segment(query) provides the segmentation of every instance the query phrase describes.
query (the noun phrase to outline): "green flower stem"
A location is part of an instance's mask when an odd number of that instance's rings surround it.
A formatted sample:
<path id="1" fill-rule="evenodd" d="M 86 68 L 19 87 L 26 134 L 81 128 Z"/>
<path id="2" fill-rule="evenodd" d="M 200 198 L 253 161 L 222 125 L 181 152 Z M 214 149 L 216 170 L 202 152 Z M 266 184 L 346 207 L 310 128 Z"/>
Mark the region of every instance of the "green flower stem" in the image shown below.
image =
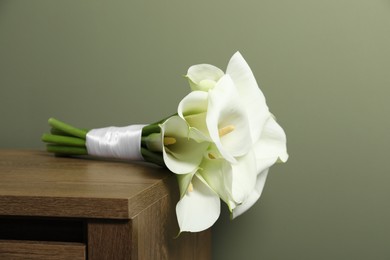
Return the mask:
<path id="1" fill-rule="evenodd" d="M 165 167 L 165 164 L 163 159 L 162 154 L 156 153 L 150 151 L 145 148 L 141 147 L 141 153 L 145 160 L 149 162 L 154 163 L 160 166 Z"/>
<path id="2" fill-rule="evenodd" d="M 143 126 L 142 132 L 142 136 L 147 136 L 153 133 L 160 133 L 161 129 L 159 125 L 157 123 L 155 124 L 151 124 L 144 127 Z"/>
<path id="3" fill-rule="evenodd" d="M 173 116 L 177 115 L 177 113 L 174 114 L 156 122 L 148 125 L 143 128 L 142 131 L 142 136 L 147 136 L 153 133 L 160 133 L 161 131 L 160 124 L 161 124 Z"/>
<path id="4" fill-rule="evenodd" d="M 66 134 L 68 133 L 62 131 L 55 128 L 51 128 L 50 131 L 51 134 L 54 135 L 68 136 L 72 137 L 72 135 Z"/>
<path id="5" fill-rule="evenodd" d="M 84 139 L 73 137 L 57 135 L 47 134 L 43 134 L 42 139 L 42 141 L 49 143 L 52 143 L 62 145 L 70 146 L 85 147 L 85 145 L 86 141 Z"/>
<path id="6" fill-rule="evenodd" d="M 69 155 L 87 155 L 87 149 L 84 147 L 80 147 L 68 146 L 54 145 L 50 144 L 46 146 L 47 151 L 50 152 L 58 154 Z"/>
<path id="7" fill-rule="evenodd" d="M 54 135 L 69 136 L 73 137 L 73 135 L 71 135 L 65 132 L 55 128 L 51 128 L 50 131 L 50 133 Z M 85 131 L 87 132 L 90 130 L 88 129 L 80 129 Z"/>
<path id="8" fill-rule="evenodd" d="M 48 121 L 49 125 L 56 129 L 57 129 L 66 133 L 73 136 L 81 138 L 85 140 L 86 139 L 86 135 L 88 131 L 81 129 L 79 129 L 65 123 L 54 118 L 50 118 Z"/>
<path id="9" fill-rule="evenodd" d="M 150 141 L 149 136 L 142 136 L 141 139 L 141 146 L 146 147 L 147 147 L 147 143 Z"/>

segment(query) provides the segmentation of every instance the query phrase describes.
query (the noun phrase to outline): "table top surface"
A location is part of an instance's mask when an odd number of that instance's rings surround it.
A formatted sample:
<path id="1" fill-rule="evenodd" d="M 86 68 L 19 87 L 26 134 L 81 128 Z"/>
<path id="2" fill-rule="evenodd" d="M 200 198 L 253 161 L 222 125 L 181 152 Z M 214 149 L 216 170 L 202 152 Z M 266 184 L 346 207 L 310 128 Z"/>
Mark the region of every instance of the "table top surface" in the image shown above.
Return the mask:
<path id="1" fill-rule="evenodd" d="M 58 157 L 42 151 L 20 150 L 0 150 L 0 215 L 7 216 L 40 216 L 86 218 L 101 218 L 128 219 L 133 217 L 159 199 L 167 195 L 173 184 L 174 175 L 165 169 L 145 163 L 132 163 L 120 161 L 108 161 L 85 158 Z"/>

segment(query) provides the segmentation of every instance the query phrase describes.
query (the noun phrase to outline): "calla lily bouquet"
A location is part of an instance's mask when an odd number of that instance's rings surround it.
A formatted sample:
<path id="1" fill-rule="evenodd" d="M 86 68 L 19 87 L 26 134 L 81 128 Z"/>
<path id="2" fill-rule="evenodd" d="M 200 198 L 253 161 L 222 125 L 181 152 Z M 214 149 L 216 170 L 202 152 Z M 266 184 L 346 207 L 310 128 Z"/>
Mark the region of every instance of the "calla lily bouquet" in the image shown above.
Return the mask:
<path id="1" fill-rule="evenodd" d="M 47 150 L 56 154 L 87 155 L 134 160 L 144 160 L 166 167 L 177 176 L 180 192 L 180 199 L 176 207 L 176 212 L 180 231 L 198 232 L 211 227 L 219 217 L 221 200 L 227 204 L 233 219 L 245 212 L 260 198 L 270 166 L 278 162 L 286 162 L 288 158 L 285 133 L 270 112 L 263 95 L 250 68 L 240 53 L 236 52 L 231 58 L 225 72 L 213 65 L 203 64 L 191 66 L 186 76 L 192 91 L 182 99 L 178 106 L 177 113 L 156 123 L 145 125 L 134 125 L 123 127 L 111 127 L 88 130 L 78 129 L 53 118 L 49 119 L 49 123 L 52 127 L 51 134 L 44 134 L 41 139 L 47 143 Z"/>

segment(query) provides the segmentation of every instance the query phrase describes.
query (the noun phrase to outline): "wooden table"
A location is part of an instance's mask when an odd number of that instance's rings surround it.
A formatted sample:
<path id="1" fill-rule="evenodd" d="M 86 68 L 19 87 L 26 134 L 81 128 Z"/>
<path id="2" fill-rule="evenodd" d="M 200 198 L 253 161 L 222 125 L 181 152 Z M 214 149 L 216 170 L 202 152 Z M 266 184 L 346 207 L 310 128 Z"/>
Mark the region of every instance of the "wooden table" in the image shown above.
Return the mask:
<path id="1" fill-rule="evenodd" d="M 0 259 L 111 259 L 210 259 L 211 243 L 210 230 L 199 233 L 183 233 L 177 239 L 178 230 L 175 212 L 175 206 L 178 200 L 178 190 L 175 176 L 164 169 L 141 163 L 96 160 L 84 158 L 63 158 L 39 151 L 0 150 Z"/>

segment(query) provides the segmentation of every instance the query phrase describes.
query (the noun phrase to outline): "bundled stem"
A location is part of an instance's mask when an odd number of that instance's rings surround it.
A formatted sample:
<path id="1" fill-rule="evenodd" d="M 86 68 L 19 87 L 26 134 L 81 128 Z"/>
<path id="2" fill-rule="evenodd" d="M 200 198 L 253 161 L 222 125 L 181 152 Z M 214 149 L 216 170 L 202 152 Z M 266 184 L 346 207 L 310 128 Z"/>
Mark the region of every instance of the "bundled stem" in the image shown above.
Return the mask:
<path id="1" fill-rule="evenodd" d="M 58 155 L 87 155 L 88 153 L 85 145 L 86 141 L 86 135 L 88 130 L 76 128 L 70 125 L 58 120 L 54 118 L 50 118 L 48 121 L 49 125 L 52 127 L 51 134 L 43 134 L 42 141 L 48 143 L 46 147 L 48 152 L 54 153 Z"/>
<path id="2" fill-rule="evenodd" d="M 54 118 L 50 118 L 48 121 L 49 125 L 56 129 L 57 129 L 66 133 L 72 136 L 78 137 L 85 140 L 88 131 L 76 128 L 63 122 L 58 120 Z"/>
<path id="3" fill-rule="evenodd" d="M 50 134 L 43 134 L 41 140 L 46 143 L 47 143 L 46 148 L 48 152 L 54 153 L 57 155 L 88 155 L 88 151 L 86 147 L 86 137 L 89 130 L 77 128 L 54 118 L 50 118 L 48 122 L 51 127 Z M 156 164 L 161 166 L 165 166 L 161 152 L 154 152 L 149 150 L 146 146 L 145 142 L 141 142 L 141 154 L 145 160 Z M 142 129 L 142 139 L 152 134 L 161 132 L 160 126 L 159 124 L 165 120 L 160 121 L 146 126 Z"/>
<path id="4" fill-rule="evenodd" d="M 47 151 L 50 152 L 54 153 L 57 155 L 87 155 L 88 153 L 86 148 L 84 147 L 78 147 L 66 146 L 49 144 L 46 147 Z"/>
<path id="5" fill-rule="evenodd" d="M 85 147 L 85 143 L 86 143 L 84 139 L 74 137 L 59 135 L 48 134 L 44 134 L 42 137 L 42 141 L 46 142 L 47 143 L 52 143 L 61 145 L 72 146 L 76 146 Z"/>

